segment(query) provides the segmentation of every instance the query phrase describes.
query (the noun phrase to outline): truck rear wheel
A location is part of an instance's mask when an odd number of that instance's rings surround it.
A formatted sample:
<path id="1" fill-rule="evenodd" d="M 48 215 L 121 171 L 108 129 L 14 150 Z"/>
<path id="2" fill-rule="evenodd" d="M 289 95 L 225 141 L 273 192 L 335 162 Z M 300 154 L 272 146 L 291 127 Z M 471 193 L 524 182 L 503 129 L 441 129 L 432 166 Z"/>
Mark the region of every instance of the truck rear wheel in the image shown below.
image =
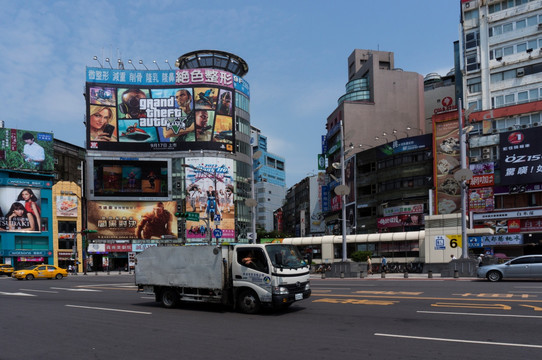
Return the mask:
<path id="1" fill-rule="evenodd" d="M 179 303 L 179 296 L 174 290 L 170 289 L 164 289 L 161 294 L 161 301 L 162 305 L 166 308 L 172 308 L 176 307 Z"/>
<path id="2" fill-rule="evenodd" d="M 253 314 L 259 312 L 261 305 L 258 297 L 253 291 L 249 290 L 245 290 L 240 293 L 238 299 L 238 307 L 241 312 L 248 314 Z"/>

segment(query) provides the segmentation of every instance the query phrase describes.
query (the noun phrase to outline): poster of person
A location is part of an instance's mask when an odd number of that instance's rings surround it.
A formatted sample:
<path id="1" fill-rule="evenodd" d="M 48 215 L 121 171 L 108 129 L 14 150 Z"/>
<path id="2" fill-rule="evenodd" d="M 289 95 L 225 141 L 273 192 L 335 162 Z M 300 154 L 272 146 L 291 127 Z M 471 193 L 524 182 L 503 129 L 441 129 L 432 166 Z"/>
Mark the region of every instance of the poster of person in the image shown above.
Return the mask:
<path id="1" fill-rule="evenodd" d="M 176 201 L 134 202 L 102 201 L 88 201 L 88 230 L 97 230 L 97 233 L 88 233 L 88 240 L 105 239 L 112 239 L 116 240 L 129 239 L 161 239 L 165 236 L 168 237 L 172 236 L 177 238 L 177 220 L 175 216 L 176 208 Z"/>
<path id="2" fill-rule="evenodd" d="M 0 128 L 0 168 L 14 170 L 51 172 L 54 170 L 53 146 L 53 134 L 33 131 L 20 130 L 7 128 Z"/>
<path id="3" fill-rule="evenodd" d="M 235 225 L 233 196 L 234 192 L 233 181 L 233 159 L 205 157 L 207 158 L 186 158 L 185 170 L 186 174 L 186 211 L 199 213 L 200 222 L 186 221 L 186 238 L 194 240 L 204 240 L 215 237 L 214 230 L 219 229 L 223 232 L 221 240 L 235 240 Z"/>
<path id="4" fill-rule="evenodd" d="M 5 186 L 7 187 L 0 187 L 0 231 L 27 232 L 37 232 L 41 231 L 41 189 Z"/>

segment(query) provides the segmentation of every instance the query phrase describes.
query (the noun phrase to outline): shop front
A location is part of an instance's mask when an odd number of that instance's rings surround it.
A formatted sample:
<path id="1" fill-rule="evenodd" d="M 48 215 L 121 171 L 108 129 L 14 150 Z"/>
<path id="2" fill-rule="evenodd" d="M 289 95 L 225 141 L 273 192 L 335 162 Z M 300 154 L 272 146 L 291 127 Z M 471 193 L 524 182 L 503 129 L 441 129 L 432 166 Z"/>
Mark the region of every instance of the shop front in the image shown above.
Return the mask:
<path id="1" fill-rule="evenodd" d="M 12 264 L 15 270 L 19 270 L 33 265 L 42 264 L 52 264 L 53 260 L 53 252 L 49 250 L 3 250 L 1 254 L 3 258 L 5 263 Z"/>

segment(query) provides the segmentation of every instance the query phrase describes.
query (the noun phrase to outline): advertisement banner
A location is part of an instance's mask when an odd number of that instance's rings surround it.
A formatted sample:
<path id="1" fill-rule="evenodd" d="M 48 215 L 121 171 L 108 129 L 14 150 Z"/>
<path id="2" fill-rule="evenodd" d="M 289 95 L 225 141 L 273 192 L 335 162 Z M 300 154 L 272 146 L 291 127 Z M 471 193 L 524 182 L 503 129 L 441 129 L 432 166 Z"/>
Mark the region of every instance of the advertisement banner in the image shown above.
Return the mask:
<path id="1" fill-rule="evenodd" d="M 458 181 L 454 179 L 453 173 L 460 167 L 460 145 L 458 123 L 457 118 L 446 121 L 435 122 L 434 129 L 434 165 L 436 176 L 436 206 L 438 214 L 445 214 L 456 213 L 460 211 L 461 193 L 461 185 Z"/>
<path id="2" fill-rule="evenodd" d="M 212 69 L 193 69 L 178 71 L 155 72 L 122 70 L 102 71 L 107 69 L 87 69 L 87 139 L 88 149 L 116 151 L 182 151 L 203 149 L 234 152 L 235 133 L 233 123 L 235 108 L 235 84 L 239 83 L 239 78 L 228 72 Z M 248 85 L 243 79 L 241 89 L 248 89 Z M 153 73 L 157 78 L 151 78 Z"/>
<path id="3" fill-rule="evenodd" d="M 207 157 L 197 158 L 186 158 L 185 169 L 187 189 L 186 211 L 199 214 L 200 221 L 186 221 L 186 239 L 203 240 L 216 237 L 214 230 L 221 229 L 221 241 L 230 241 L 235 239 L 235 220 L 233 168 L 233 159 Z"/>
<path id="4" fill-rule="evenodd" d="M 469 237 L 469 246 L 472 238 L 472 244 L 477 244 L 481 243 L 483 248 L 483 246 L 491 246 L 514 245 L 523 245 L 523 234 L 512 234 L 510 235 L 493 235 L 483 236 Z"/>
<path id="5" fill-rule="evenodd" d="M 77 196 L 56 196 L 56 208 L 57 216 L 72 217 L 77 217 L 78 201 Z"/>
<path id="6" fill-rule="evenodd" d="M 388 216 L 398 215 L 409 214 L 423 213 L 424 209 L 424 205 L 422 204 L 413 204 L 409 205 L 404 205 L 393 207 L 388 207 L 383 209 L 383 215 L 387 217 Z"/>
<path id="7" fill-rule="evenodd" d="M 6 169 L 26 171 L 49 172 L 54 172 L 53 141 L 53 134 L 33 131 L 11 129 L 7 128 L 0 128 L 0 169 Z"/>
<path id="8" fill-rule="evenodd" d="M 396 216 L 385 217 L 377 219 L 377 226 L 379 229 L 386 228 L 398 227 L 411 226 L 417 226 L 422 225 L 423 216 L 419 215 L 394 215 Z"/>
<path id="9" fill-rule="evenodd" d="M 41 189 L 17 187 L 0 187 L 0 231 L 27 232 L 40 232 L 42 228 L 41 219 Z"/>
<path id="10" fill-rule="evenodd" d="M 177 220 L 174 215 L 176 211 L 176 202 L 172 201 L 156 202 L 132 202 L 98 201 L 88 201 L 88 230 L 97 230 L 97 233 L 90 233 L 86 236 L 89 240 L 106 239 L 116 240 L 139 239 L 162 239 L 163 236 L 172 236 L 177 237 Z"/>
<path id="11" fill-rule="evenodd" d="M 529 129 L 503 133 L 500 134 L 500 141 L 499 146 L 500 158 L 499 162 L 500 172 L 500 185 L 530 184 L 534 183 L 538 183 L 542 181 L 542 143 L 540 140 L 542 136 L 542 127 L 535 127 Z"/>
<path id="12" fill-rule="evenodd" d="M 492 187 L 480 187 L 482 188 L 469 189 L 469 207 L 470 211 L 477 212 L 489 212 L 494 210 L 494 195 Z"/>

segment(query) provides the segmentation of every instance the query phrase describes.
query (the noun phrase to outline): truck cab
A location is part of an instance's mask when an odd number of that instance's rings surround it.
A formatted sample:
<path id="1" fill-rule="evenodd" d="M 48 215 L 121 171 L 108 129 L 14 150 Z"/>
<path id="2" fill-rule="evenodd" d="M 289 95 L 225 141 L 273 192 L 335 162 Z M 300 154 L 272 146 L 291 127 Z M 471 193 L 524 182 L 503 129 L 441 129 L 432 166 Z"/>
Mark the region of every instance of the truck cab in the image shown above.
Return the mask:
<path id="1" fill-rule="evenodd" d="M 241 311 L 251 313 L 258 311 L 262 304 L 278 308 L 286 308 L 296 301 L 308 298 L 311 293 L 309 280 L 310 268 L 295 246 L 282 244 L 247 244 L 245 245 L 235 245 L 231 267 L 233 284 L 236 294 L 237 306 Z"/>

